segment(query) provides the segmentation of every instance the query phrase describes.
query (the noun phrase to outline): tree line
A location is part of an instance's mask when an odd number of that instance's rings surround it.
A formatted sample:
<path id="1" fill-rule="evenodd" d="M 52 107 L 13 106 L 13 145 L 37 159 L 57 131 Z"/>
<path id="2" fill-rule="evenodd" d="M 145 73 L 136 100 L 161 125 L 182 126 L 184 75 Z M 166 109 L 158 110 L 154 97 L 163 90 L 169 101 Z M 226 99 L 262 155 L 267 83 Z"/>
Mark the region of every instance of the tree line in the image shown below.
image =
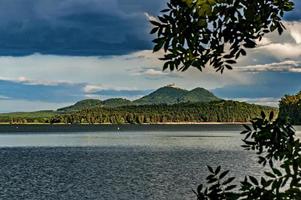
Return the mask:
<path id="1" fill-rule="evenodd" d="M 159 123 L 196 122 L 194 123 L 203 122 L 247 122 L 260 114 L 262 110 L 269 112 L 273 111 L 277 113 L 278 111 L 276 108 L 268 107 L 245 103 L 232 101 L 219 101 L 221 102 L 201 103 L 195 103 L 191 104 L 187 103 L 170 105 L 151 105 L 131 106 L 127 106 L 115 108 L 107 108 L 101 107 L 90 109 L 85 109 L 76 112 L 59 114 L 51 118 L 49 122 L 53 124 L 57 123 L 76 124 L 86 123 L 91 124 L 105 124 L 103 123 L 122 124 L 127 123 L 132 124 L 155 123 Z"/>
<path id="2" fill-rule="evenodd" d="M 287 118 L 292 124 L 296 125 L 300 125 L 301 123 L 301 92 L 300 92 L 295 95 L 285 95 L 281 100 L 279 106 L 279 116 L 282 118 Z"/>

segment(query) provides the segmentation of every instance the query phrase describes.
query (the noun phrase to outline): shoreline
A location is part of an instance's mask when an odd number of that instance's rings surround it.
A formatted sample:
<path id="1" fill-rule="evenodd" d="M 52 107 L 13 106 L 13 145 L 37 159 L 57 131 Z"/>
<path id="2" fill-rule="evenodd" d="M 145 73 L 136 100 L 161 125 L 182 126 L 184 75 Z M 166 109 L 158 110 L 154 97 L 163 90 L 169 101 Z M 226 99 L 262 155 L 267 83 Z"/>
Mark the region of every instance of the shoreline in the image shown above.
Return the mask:
<path id="1" fill-rule="evenodd" d="M 120 124 L 116 123 L 96 123 L 92 124 L 86 123 L 77 123 L 73 124 L 59 123 L 50 124 L 50 123 L 10 123 L 0 123 L 0 127 L 2 125 L 9 125 L 13 126 L 20 125 L 47 125 L 51 126 L 62 125 L 67 125 L 65 126 L 71 125 L 69 126 L 76 125 L 80 126 L 82 125 L 84 126 L 89 125 L 91 126 L 96 125 L 94 126 L 101 125 L 139 125 L 137 126 L 142 125 L 242 125 L 246 124 L 248 125 L 252 123 L 248 122 L 165 122 L 163 123 L 159 122 L 157 123 L 144 123 L 138 124 L 124 123 Z"/>
<path id="2" fill-rule="evenodd" d="M 198 131 L 231 131 L 240 132 L 243 128 L 241 123 L 204 123 L 166 123 L 162 124 L 96 124 L 92 125 L 88 124 L 29 124 L 0 124 L 0 133 L 39 133 L 77 133 L 100 132 L 156 132 L 175 132 Z"/>

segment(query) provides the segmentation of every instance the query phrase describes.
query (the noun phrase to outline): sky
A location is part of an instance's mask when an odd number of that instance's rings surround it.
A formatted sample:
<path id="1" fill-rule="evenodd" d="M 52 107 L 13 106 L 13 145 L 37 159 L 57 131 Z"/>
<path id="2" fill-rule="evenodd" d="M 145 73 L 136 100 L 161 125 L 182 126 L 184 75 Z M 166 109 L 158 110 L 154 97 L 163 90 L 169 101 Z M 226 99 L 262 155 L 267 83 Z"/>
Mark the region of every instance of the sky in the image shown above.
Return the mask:
<path id="1" fill-rule="evenodd" d="M 148 22 L 149 18 L 157 16 L 166 4 L 166 0 L 28 0 L 1 0 L 0 6 L 0 112 L 6 112 L 57 109 L 83 99 L 92 98 L 105 99 L 115 97 L 135 99 L 147 94 L 160 87 L 173 83 L 182 88 L 191 89 L 198 87 L 203 87 L 210 90 L 222 98 L 243 101 L 265 105 L 277 106 L 280 98 L 286 94 L 293 94 L 301 90 L 301 2 L 296 0 L 296 9 L 285 16 L 285 25 L 287 29 L 283 35 L 272 34 L 268 35 L 259 43 L 257 48 L 249 51 L 247 56 L 240 59 L 234 70 L 225 72 L 222 76 L 209 68 L 202 72 L 192 69 L 185 72 L 176 72 L 162 71 L 163 63 L 157 59 L 162 56 L 162 52 L 152 54 L 152 37 L 149 33 L 152 27 Z"/>

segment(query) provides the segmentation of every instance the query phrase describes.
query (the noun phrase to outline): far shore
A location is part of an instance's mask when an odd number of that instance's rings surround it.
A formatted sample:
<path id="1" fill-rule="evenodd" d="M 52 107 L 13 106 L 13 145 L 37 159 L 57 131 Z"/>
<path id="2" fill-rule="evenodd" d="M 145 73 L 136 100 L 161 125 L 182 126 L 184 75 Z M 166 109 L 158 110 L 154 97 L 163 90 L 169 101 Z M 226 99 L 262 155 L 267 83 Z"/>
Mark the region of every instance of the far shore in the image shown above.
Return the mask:
<path id="1" fill-rule="evenodd" d="M 0 125 L 54 125 L 52 126 L 59 125 L 99 125 L 239 125 L 250 124 L 250 122 L 171 122 L 147 123 L 136 124 L 124 123 L 119 124 L 107 123 L 96 123 L 92 124 L 86 123 L 77 123 L 73 124 L 59 123 L 49 124 L 51 123 L 3 123 L 3 121 Z"/>

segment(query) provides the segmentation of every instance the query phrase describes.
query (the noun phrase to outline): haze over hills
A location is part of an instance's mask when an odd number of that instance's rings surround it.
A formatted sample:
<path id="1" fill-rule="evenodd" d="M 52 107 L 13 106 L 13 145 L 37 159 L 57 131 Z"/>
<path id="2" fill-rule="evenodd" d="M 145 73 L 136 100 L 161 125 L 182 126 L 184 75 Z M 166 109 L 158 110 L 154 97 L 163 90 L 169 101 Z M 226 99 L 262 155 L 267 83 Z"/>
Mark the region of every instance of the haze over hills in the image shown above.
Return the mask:
<path id="1" fill-rule="evenodd" d="M 77 111 L 89 108 L 100 107 L 113 107 L 111 108 L 117 107 L 133 105 L 153 105 L 166 104 L 170 105 L 180 103 L 196 103 L 207 102 L 218 101 L 222 100 L 209 91 L 203 88 L 196 88 L 190 91 L 184 89 L 178 88 L 173 85 L 169 85 L 160 88 L 153 92 L 139 99 L 132 101 L 126 99 L 120 98 L 116 98 L 108 99 L 103 101 L 96 99 L 89 99 L 77 102 L 76 104 L 63 108 L 58 109 L 59 112 L 64 112 Z"/>

